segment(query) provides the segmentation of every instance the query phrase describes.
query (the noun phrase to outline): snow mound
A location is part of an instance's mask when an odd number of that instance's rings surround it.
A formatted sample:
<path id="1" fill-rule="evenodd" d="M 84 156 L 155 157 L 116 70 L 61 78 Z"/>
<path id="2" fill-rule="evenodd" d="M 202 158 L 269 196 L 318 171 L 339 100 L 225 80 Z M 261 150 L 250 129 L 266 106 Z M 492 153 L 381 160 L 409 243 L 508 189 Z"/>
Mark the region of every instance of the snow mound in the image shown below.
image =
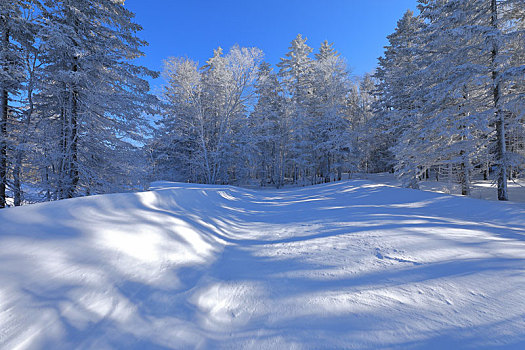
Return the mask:
<path id="1" fill-rule="evenodd" d="M 279 191 L 254 191 L 234 187 L 156 182 L 150 192 L 96 196 L 1 210 L 0 216 L 0 349 L 230 349 L 439 348 L 525 348 L 525 210 L 511 203 L 497 203 L 392 187 L 358 179 L 352 181 Z"/>

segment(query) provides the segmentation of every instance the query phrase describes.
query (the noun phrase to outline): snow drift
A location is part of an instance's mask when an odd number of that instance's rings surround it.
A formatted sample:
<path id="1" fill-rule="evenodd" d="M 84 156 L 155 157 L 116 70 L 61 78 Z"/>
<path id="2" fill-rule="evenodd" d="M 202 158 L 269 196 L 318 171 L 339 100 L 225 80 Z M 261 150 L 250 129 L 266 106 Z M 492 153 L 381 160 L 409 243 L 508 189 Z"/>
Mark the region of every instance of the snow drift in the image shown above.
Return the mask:
<path id="1" fill-rule="evenodd" d="M 525 348 L 525 210 L 511 203 L 497 203 L 392 187 L 359 180 L 281 191 L 254 191 L 231 187 L 157 182 L 150 192 L 93 196 L 0 211 L 0 348 L 11 349 L 206 349 L 210 348 L 239 349 L 427 348 Z"/>

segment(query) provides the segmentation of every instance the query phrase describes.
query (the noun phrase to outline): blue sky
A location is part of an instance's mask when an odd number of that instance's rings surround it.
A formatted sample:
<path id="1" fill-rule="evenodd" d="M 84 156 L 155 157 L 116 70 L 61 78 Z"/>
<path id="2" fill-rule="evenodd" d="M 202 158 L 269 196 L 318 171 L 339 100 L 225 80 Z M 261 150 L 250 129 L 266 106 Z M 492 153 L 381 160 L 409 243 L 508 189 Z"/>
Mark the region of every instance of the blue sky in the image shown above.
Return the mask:
<path id="1" fill-rule="evenodd" d="M 345 57 L 354 74 L 361 75 L 374 69 L 378 58 L 383 52 L 383 48 L 387 43 L 386 36 L 395 30 L 397 21 L 407 9 L 415 10 L 417 1 L 411 0 L 236 0 L 126 0 L 126 7 L 136 14 L 135 21 L 143 26 L 144 30 L 138 36 L 150 43 L 144 50 L 147 56 L 136 62 L 155 70 L 161 70 L 163 59 L 172 56 L 184 56 L 203 63 L 212 55 L 214 48 L 221 46 L 226 50 L 237 43 L 242 46 L 256 46 L 264 51 L 266 60 L 274 66 L 287 51 L 290 43 L 299 32 L 308 38 L 308 44 L 316 50 L 325 39 L 334 43 L 334 47 Z M 152 85 L 157 86 L 162 82 L 158 79 Z"/>

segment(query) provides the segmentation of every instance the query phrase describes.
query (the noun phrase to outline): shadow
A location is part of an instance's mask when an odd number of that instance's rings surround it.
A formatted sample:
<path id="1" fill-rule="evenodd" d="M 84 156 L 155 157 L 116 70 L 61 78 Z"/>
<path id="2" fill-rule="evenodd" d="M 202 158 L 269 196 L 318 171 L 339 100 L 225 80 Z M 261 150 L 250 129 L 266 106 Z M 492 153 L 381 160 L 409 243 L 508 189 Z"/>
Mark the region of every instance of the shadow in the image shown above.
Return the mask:
<path id="1" fill-rule="evenodd" d="M 525 342 L 525 241 L 525 212 L 516 206 L 385 186 L 359 180 L 294 189 L 256 191 L 227 186 L 163 183 L 150 192 L 96 196 L 6 210 L 0 213 L 0 326 L 3 330 L 0 347 L 13 348 L 27 341 L 34 348 L 127 348 L 131 349 L 230 348 L 425 348 L 519 348 Z"/>

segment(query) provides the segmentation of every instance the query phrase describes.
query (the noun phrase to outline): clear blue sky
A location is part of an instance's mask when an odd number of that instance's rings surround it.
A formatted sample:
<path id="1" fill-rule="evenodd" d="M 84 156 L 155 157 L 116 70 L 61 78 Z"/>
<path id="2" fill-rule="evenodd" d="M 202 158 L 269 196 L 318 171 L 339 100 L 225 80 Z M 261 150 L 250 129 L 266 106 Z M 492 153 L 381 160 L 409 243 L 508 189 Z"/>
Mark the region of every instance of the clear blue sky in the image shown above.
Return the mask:
<path id="1" fill-rule="evenodd" d="M 155 70 L 161 70 L 163 60 L 171 56 L 184 56 L 203 63 L 212 55 L 214 48 L 221 46 L 226 50 L 237 43 L 242 46 L 257 47 L 264 51 L 266 60 L 274 66 L 287 51 L 291 40 L 299 33 L 308 38 L 308 44 L 316 50 L 326 38 L 346 58 L 353 74 L 361 75 L 374 69 L 387 41 L 386 36 L 394 31 L 397 22 L 407 9 L 416 10 L 416 0 L 126 0 L 125 6 L 136 14 L 135 21 L 143 26 L 144 30 L 138 36 L 150 43 L 145 49 L 146 56 L 136 62 Z M 158 79 L 152 85 L 157 86 L 162 82 Z"/>

